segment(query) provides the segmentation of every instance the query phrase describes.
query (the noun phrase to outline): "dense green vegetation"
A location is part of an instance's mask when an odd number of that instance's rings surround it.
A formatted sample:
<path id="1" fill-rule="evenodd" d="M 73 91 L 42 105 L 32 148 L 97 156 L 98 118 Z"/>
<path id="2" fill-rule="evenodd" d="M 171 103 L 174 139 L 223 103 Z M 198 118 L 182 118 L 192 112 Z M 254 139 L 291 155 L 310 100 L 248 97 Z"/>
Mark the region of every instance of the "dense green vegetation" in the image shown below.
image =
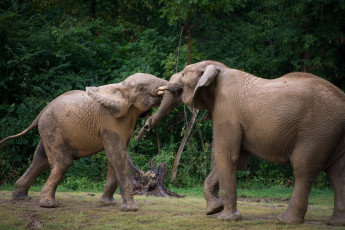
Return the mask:
<path id="1" fill-rule="evenodd" d="M 307 71 L 323 77 L 345 90 L 345 0 L 262 0 L 171 0 L 167 1 L 141 0 L 102 0 L 2 0 L 0 7 L 0 139 L 24 130 L 50 101 L 66 91 L 117 82 L 136 72 L 146 72 L 167 79 L 174 73 L 183 69 L 185 64 L 210 59 L 220 61 L 233 68 L 238 68 L 265 78 L 274 78 L 293 71 Z M 178 147 L 186 129 L 186 116 L 191 117 L 188 109 L 182 105 L 169 116 L 140 144 L 133 138 L 129 150 L 135 164 L 146 171 L 151 158 L 158 162 L 166 162 L 171 170 Z M 169 175 L 167 179 L 169 184 L 178 187 L 186 187 L 201 184 L 209 171 L 211 154 L 212 122 L 201 121 L 204 112 L 199 112 L 198 123 L 202 136 L 194 126 L 180 161 L 177 179 L 173 182 Z M 5 181 L 11 183 L 26 170 L 39 139 L 38 131 L 33 131 L 23 137 L 9 142 L 0 151 L 0 179 L 5 178 L 15 170 L 15 174 Z M 238 173 L 240 186 L 285 185 L 288 179 L 294 179 L 291 167 L 272 164 L 252 156 L 247 169 Z M 88 183 L 99 183 L 105 181 L 106 167 L 106 156 L 101 154 L 76 161 L 63 183 L 71 188 L 77 189 Z M 320 187 L 328 186 L 327 177 L 323 174 L 316 179 L 316 185 Z M 45 181 L 47 172 L 35 182 L 39 184 Z M 138 120 L 136 134 L 145 120 Z"/>

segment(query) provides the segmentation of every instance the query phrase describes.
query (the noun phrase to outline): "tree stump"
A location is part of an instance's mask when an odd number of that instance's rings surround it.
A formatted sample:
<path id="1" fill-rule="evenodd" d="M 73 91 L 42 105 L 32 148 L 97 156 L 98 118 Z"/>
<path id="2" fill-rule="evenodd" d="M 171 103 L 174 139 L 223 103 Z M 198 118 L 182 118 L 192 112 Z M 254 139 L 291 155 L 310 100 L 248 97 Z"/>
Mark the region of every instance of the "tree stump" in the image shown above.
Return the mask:
<path id="1" fill-rule="evenodd" d="M 128 157 L 131 175 L 131 180 L 134 186 L 134 194 L 137 195 L 158 196 L 159 197 L 176 197 L 178 198 L 185 197 L 185 195 L 180 195 L 174 192 L 170 191 L 164 186 L 164 182 L 167 172 L 167 163 L 160 163 L 156 168 L 156 163 L 151 159 L 150 164 L 151 171 L 145 172 L 137 168 L 133 163 L 129 155 Z"/>

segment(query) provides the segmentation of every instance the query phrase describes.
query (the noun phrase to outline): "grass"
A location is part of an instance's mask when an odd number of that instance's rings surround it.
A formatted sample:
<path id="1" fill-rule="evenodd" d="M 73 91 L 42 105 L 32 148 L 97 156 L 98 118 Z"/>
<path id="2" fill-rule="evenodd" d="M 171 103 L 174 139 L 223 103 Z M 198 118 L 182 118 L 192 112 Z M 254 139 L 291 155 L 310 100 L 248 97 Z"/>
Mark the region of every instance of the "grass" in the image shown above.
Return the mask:
<path id="1" fill-rule="evenodd" d="M 309 205 L 305 223 L 301 225 L 281 225 L 274 219 L 277 215 L 286 209 L 292 188 L 273 187 L 268 189 L 238 189 L 238 208 L 244 219 L 239 222 L 225 222 L 205 215 L 206 206 L 201 187 L 189 189 L 174 189 L 174 191 L 188 196 L 181 198 L 166 198 L 139 196 L 135 196 L 135 201 L 142 208 L 136 213 L 124 213 L 119 211 L 122 201 L 120 196 L 116 194 L 117 205 L 111 206 L 103 206 L 97 201 L 102 193 L 98 191 L 60 191 L 56 192 L 56 198 L 60 205 L 57 209 L 43 208 L 38 205 L 40 187 L 33 187 L 29 193 L 31 199 L 22 201 L 14 201 L 11 197 L 11 186 L 1 186 L 0 191 L 0 229 L 162 229 L 166 230 L 171 229 L 293 229 L 338 229 L 325 225 L 325 222 L 332 213 L 333 205 L 333 192 L 329 190 L 313 190 L 310 196 Z"/>

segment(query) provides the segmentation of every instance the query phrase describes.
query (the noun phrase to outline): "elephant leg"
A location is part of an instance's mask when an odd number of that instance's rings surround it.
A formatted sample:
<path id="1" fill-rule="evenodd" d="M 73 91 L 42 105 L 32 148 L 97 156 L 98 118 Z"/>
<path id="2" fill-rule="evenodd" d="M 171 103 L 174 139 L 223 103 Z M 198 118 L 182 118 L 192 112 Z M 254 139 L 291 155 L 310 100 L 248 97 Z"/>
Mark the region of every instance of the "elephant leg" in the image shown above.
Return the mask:
<path id="1" fill-rule="evenodd" d="M 334 190 L 334 205 L 333 214 L 329 220 L 328 219 L 327 224 L 332 225 L 345 225 L 345 154 L 344 154 L 331 165 L 326 171 L 326 172 L 329 177 L 331 181 L 332 186 Z"/>
<path id="2" fill-rule="evenodd" d="M 204 183 L 204 196 L 206 200 L 207 205 L 206 212 L 207 215 L 211 215 L 219 212 L 223 210 L 224 207 L 222 203 L 221 199 L 218 194 L 219 188 L 219 182 L 217 172 L 215 167 L 206 179 Z M 237 170 L 244 170 L 247 165 L 249 158 L 249 152 L 241 151 L 237 166 Z"/>
<path id="3" fill-rule="evenodd" d="M 44 186 L 41 191 L 40 195 L 40 199 L 39 203 L 41 207 L 57 207 L 58 205 L 55 199 L 55 195 L 56 189 L 63 176 L 67 171 L 69 167 L 73 164 L 73 154 L 76 150 L 64 141 L 61 143 L 56 143 L 48 148 L 45 147 L 48 158 L 49 163 L 52 169 L 48 178 Z"/>
<path id="4" fill-rule="evenodd" d="M 61 164 L 55 165 L 53 166 L 47 181 L 41 191 L 40 197 L 40 201 L 39 203 L 41 207 L 56 207 L 59 205 L 58 204 L 55 199 L 55 195 L 56 189 L 63 176 L 67 171 L 70 166 L 72 165 L 72 161 L 69 162 L 71 163 Z"/>
<path id="5" fill-rule="evenodd" d="M 118 134 L 114 132 L 106 130 L 108 131 L 104 131 L 102 135 L 106 154 L 109 162 L 115 173 L 117 179 L 117 183 L 119 184 L 121 194 L 123 201 L 123 203 L 121 207 L 121 211 L 137 211 L 139 208 L 135 203 L 133 199 L 133 185 L 131 181 L 129 176 L 129 172 L 127 152 L 127 148 L 126 144 Z"/>
<path id="6" fill-rule="evenodd" d="M 302 177 L 295 174 L 295 183 L 291 199 L 290 200 L 287 210 L 283 213 L 277 217 L 278 221 L 285 224 L 300 224 L 304 222 L 304 217 L 306 213 L 307 209 L 308 201 L 308 196 L 312 185 L 313 179 L 309 178 Z"/>
<path id="7" fill-rule="evenodd" d="M 219 212 L 223 210 L 224 207 L 221 200 L 218 195 L 219 187 L 218 175 L 217 174 L 216 168 L 215 167 L 206 179 L 205 179 L 203 192 L 204 190 L 204 196 L 206 200 L 207 207 L 206 209 L 206 213 L 207 215 L 211 215 Z"/>
<path id="8" fill-rule="evenodd" d="M 114 198 L 113 199 L 113 194 L 114 194 L 117 188 L 117 180 L 114 169 L 112 167 L 109 162 L 108 164 L 108 169 L 105 187 L 104 190 L 104 192 L 100 199 L 100 202 L 106 204 L 115 204 L 116 202 Z"/>
<path id="9" fill-rule="evenodd" d="M 302 148 L 295 148 L 291 157 L 291 163 L 294 170 L 295 182 L 293 192 L 287 210 L 281 214 L 277 217 L 278 221 L 285 224 L 300 224 L 304 222 L 304 218 L 307 211 L 308 203 L 308 197 L 311 190 L 312 184 L 315 177 L 322 169 L 323 165 L 323 159 L 316 159 L 315 156 L 323 156 L 317 149 L 323 149 L 319 146 L 316 146 L 316 148 L 312 148 L 312 146 L 308 145 L 303 145 Z"/>
<path id="10" fill-rule="evenodd" d="M 12 194 L 13 199 L 24 199 L 28 198 L 28 190 L 34 181 L 37 176 L 43 171 L 50 168 L 49 165 L 45 151 L 45 150 L 41 141 L 40 142 L 37 147 L 33 157 L 33 160 L 30 166 L 22 176 L 17 180 L 15 184 L 15 188 Z"/>
<path id="11" fill-rule="evenodd" d="M 219 219 L 226 220 L 237 221 L 241 219 L 241 214 L 237 210 L 237 199 L 236 176 L 237 167 L 239 158 L 242 139 L 242 127 L 238 124 L 232 124 L 227 123 L 223 124 L 214 124 L 213 128 L 214 142 L 214 148 L 216 167 L 219 180 L 220 193 L 224 209 L 218 217 Z"/>

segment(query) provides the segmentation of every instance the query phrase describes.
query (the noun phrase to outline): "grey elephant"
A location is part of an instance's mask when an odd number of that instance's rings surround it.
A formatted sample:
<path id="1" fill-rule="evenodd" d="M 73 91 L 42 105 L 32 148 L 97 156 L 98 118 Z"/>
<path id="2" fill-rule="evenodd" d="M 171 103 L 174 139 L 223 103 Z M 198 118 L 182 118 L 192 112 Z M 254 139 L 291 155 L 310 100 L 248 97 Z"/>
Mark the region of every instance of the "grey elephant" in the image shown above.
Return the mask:
<path id="1" fill-rule="evenodd" d="M 345 225 L 345 94 L 339 89 L 327 81 L 309 73 L 290 73 L 279 78 L 270 80 L 260 78 L 240 70 L 232 69 L 219 62 L 211 61 L 203 61 L 185 67 L 183 71 L 177 74 L 172 78 L 167 86 L 159 88 L 165 91 L 162 103 L 156 114 L 148 119 L 140 134 L 147 132 L 179 102 L 181 94 L 184 103 L 198 109 L 207 110 L 209 117 L 213 122 L 213 140 L 216 168 L 205 181 L 204 192 L 207 204 L 207 214 L 220 212 L 218 219 L 236 221 L 242 219 L 237 207 L 236 170 L 246 167 L 250 153 L 268 161 L 283 164 L 291 164 L 294 170 L 295 183 L 292 195 L 287 210 L 277 217 L 281 223 L 303 223 L 307 209 L 309 193 L 314 179 L 320 171 L 325 171 L 331 180 L 334 191 L 334 207 L 333 214 L 326 223 L 333 225 Z M 218 180 L 221 199 L 217 198 L 218 188 Z"/>
<path id="2" fill-rule="evenodd" d="M 116 203 L 112 196 L 119 185 L 123 202 L 121 211 L 135 211 L 139 209 L 133 199 L 133 186 L 129 178 L 127 152 L 129 141 L 134 131 L 136 122 L 139 116 L 151 115 L 152 108 L 160 105 L 162 92 L 156 89 L 161 86 L 166 85 L 167 81 L 148 74 L 137 73 L 117 84 L 111 84 L 98 87 L 87 87 L 85 91 L 76 90 L 65 93 L 55 99 L 44 108 L 29 127 L 21 133 L 5 138 L 0 142 L 0 146 L 10 139 L 20 137 L 37 126 L 41 139 L 34 154 L 32 163 L 25 173 L 17 181 L 12 195 L 14 199 L 25 199 L 28 195 L 28 190 L 36 177 L 44 170 L 51 168 L 50 176 L 41 191 L 39 206 L 46 207 L 56 207 L 55 192 L 60 181 L 67 170 L 72 165 L 73 160 L 92 155 L 104 150 L 108 160 L 108 169 L 105 188 L 100 201 L 106 203 Z"/>

